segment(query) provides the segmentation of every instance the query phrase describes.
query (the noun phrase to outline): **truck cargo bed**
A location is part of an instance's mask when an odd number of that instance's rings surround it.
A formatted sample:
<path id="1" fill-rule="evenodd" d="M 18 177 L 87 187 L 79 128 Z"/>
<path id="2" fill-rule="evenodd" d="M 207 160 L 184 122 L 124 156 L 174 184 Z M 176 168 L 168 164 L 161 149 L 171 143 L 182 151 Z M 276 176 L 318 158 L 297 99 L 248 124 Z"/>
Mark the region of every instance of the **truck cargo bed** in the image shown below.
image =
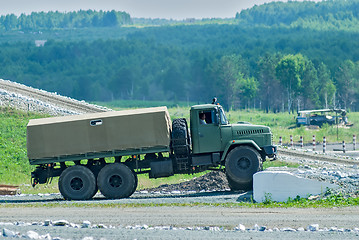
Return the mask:
<path id="1" fill-rule="evenodd" d="M 72 161 L 84 159 L 140 154 L 156 152 L 164 152 L 169 150 L 171 126 L 171 121 L 166 107 L 153 108 L 119 111 L 50 118 L 34 119 L 30 121 L 27 127 L 27 151 L 30 164 L 40 164 L 53 162 Z"/>

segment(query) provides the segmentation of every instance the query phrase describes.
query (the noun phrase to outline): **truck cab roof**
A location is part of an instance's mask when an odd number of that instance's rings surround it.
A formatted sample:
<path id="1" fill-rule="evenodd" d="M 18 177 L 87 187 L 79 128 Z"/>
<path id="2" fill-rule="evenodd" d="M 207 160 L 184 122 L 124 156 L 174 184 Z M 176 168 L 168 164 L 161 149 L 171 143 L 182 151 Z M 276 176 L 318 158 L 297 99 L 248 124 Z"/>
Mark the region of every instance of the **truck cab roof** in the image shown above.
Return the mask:
<path id="1" fill-rule="evenodd" d="M 199 105 L 195 105 L 191 107 L 191 110 L 195 110 L 208 109 L 212 109 L 216 107 L 216 106 L 220 106 L 221 105 L 213 104 L 203 104 Z"/>

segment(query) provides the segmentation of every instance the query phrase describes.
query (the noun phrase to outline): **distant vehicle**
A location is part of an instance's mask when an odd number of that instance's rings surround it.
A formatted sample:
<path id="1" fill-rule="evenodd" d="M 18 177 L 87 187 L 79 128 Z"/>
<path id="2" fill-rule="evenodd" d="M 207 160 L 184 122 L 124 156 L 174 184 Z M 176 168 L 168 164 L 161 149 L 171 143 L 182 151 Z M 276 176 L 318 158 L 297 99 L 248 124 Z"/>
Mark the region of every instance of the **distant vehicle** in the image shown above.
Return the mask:
<path id="1" fill-rule="evenodd" d="M 331 125 L 338 123 L 342 123 L 347 124 L 347 122 L 346 111 L 342 109 L 321 109 L 317 110 L 311 110 L 299 111 L 297 116 L 296 123 L 297 127 L 303 126 L 304 125 L 309 126 L 307 125 L 312 125 L 321 127 L 324 123 Z"/>

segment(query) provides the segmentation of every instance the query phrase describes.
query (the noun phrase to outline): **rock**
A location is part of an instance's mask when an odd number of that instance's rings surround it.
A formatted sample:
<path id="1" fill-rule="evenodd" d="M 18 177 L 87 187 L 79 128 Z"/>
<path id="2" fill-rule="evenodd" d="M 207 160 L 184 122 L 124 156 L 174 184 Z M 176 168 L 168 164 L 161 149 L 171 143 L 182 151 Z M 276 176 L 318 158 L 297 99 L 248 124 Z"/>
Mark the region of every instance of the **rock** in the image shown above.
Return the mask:
<path id="1" fill-rule="evenodd" d="M 264 231 L 268 228 L 265 226 L 261 226 L 259 229 L 259 231 Z"/>
<path id="2" fill-rule="evenodd" d="M 69 225 L 69 222 L 65 220 L 61 220 L 53 222 L 53 225 L 56 226 L 65 226 Z"/>
<path id="3" fill-rule="evenodd" d="M 280 231 L 285 232 L 295 232 L 298 230 L 291 228 L 287 227 L 285 228 L 281 228 Z"/>
<path id="4" fill-rule="evenodd" d="M 52 240 L 52 238 L 50 234 L 49 233 L 45 235 L 41 235 L 40 238 L 41 239 Z"/>
<path id="5" fill-rule="evenodd" d="M 244 225 L 243 224 L 239 224 L 236 228 L 236 230 L 243 231 L 247 230 L 246 229 Z"/>
<path id="6" fill-rule="evenodd" d="M 91 237 L 85 237 L 81 240 L 93 240 L 95 238 Z"/>
<path id="7" fill-rule="evenodd" d="M 28 231 L 26 235 L 28 237 L 26 238 L 33 239 L 39 239 L 40 237 L 40 235 L 36 232 L 32 231 Z"/>
<path id="8" fill-rule="evenodd" d="M 2 232 L 2 235 L 5 237 L 11 237 L 12 238 L 16 236 L 16 233 L 12 231 L 5 228 L 4 228 Z"/>
<path id="9" fill-rule="evenodd" d="M 51 220 L 45 220 L 44 222 L 44 226 L 50 226 L 51 224 Z"/>
<path id="10" fill-rule="evenodd" d="M 309 231 L 318 231 L 319 229 L 319 224 L 312 224 L 308 226 L 307 229 Z"/>
<path id="11" fill-rule="evenodd" d="M 105 229 L 109 228 L 103 224 L 99 224 L 98 223 L 97 228 Z"/>
<path id="12" fill-rule="evenodd" d="M 304 178 L 296 176 L 291 173 L 282 171 L 265 171 L 261 172 L 257 172 L 253 177 L 253 194 L 255 202 L 262 202 L 270 200 L 273 201 L 282 202 L 287 201 L 289 197 L 293 199 L 298 196 L 304 198 L 308 197 L 310 195 L 316 195 L 325 192 L 327 188 L 336 189 L 340 187 L 337 185 Z"/>
<path id="13" fill-rule="evenodd" d="M 83 221 L 82 225 L 80 226 L 83 228 L 87 228 L 91 227 L 91 222 L 89 221 Z"/>

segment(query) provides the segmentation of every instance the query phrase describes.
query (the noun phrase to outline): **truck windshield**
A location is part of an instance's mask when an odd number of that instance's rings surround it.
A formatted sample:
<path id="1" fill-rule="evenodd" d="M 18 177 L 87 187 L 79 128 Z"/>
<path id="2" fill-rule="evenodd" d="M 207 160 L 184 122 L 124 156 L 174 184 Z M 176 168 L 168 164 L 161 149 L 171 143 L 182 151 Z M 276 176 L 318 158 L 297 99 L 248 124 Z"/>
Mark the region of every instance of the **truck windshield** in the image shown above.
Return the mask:
<path id="1" fill-rule="evenodd" d="M 222 125 L 224 125 L 228 124 L 228 121 L 224 112 L 222 108 L 218 109 L 220 110 L 220 120 Z"/>

